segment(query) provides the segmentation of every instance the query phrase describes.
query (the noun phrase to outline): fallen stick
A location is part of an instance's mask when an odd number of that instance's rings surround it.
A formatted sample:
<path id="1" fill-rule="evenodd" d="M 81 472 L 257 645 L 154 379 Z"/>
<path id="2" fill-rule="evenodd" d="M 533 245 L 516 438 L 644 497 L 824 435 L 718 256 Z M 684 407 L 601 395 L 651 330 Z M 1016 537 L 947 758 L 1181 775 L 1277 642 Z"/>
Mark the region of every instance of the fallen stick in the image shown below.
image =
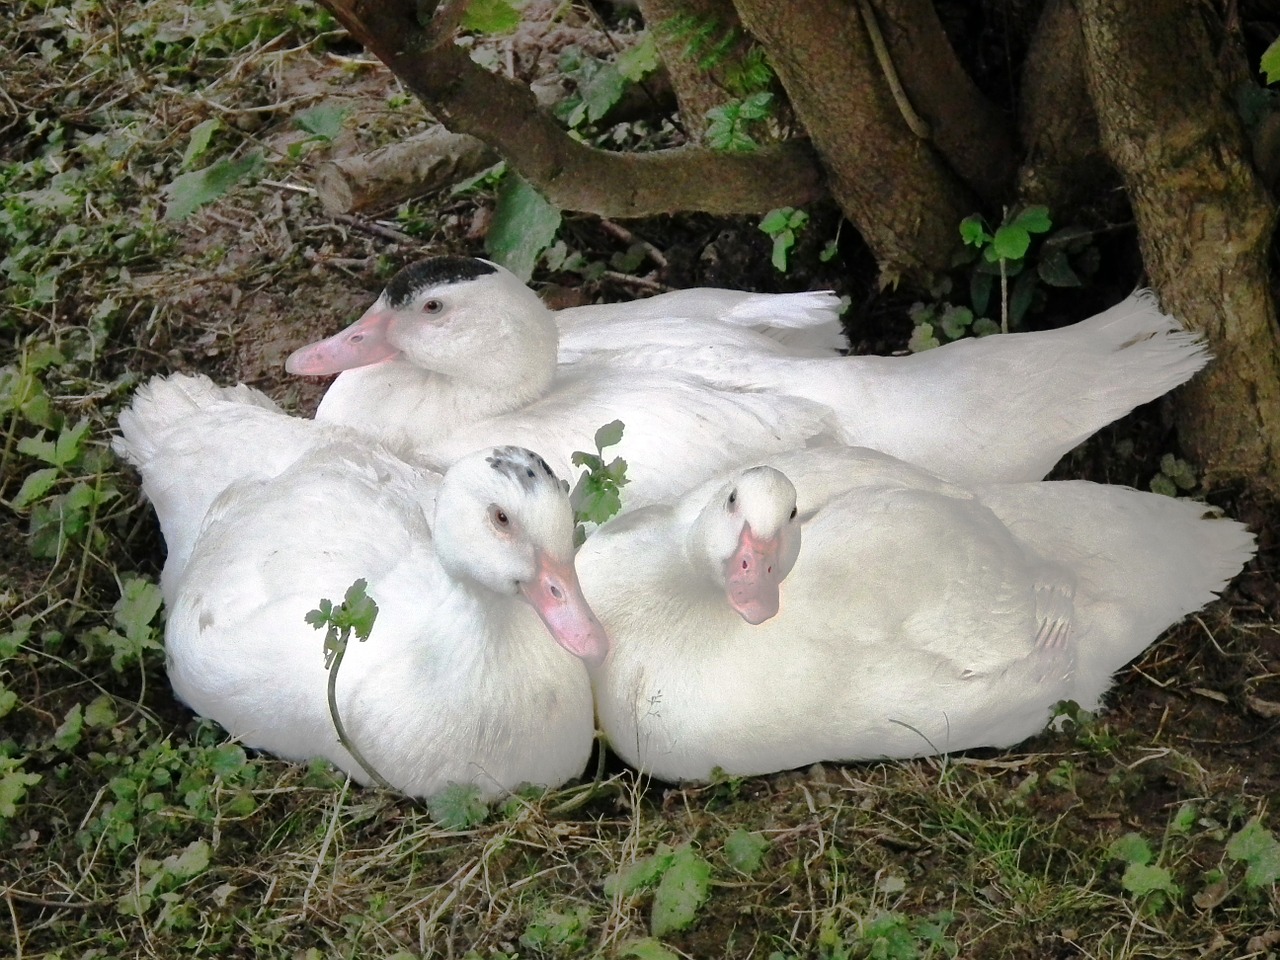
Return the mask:
<path id="1" fill-rule="evenodd" d="M 441 126 L 436 126 L 419 135 L 384 146 L 367 154 L 326 162 L 318 169 L 315 190 L 326 211 L 333 214 L 389 209 L 400 203 L 453 183 L 479 172 L 499 159 L 494 151 L 475 137 L 451 133 Z"/>

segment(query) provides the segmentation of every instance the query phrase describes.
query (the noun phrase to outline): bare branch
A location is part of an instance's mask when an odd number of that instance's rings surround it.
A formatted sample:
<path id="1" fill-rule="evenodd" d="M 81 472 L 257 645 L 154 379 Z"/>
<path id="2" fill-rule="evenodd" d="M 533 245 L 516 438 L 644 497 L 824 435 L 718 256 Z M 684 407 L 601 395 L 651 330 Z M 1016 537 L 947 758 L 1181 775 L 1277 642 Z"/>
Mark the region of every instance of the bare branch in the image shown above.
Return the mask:
<path id="1" fill-rule="evenodd" d="M 328 213 L 345 213 L 387 209 L 401 202 L 464 179 L 497 162 L 498 157 L 486 144 L 474 137 L 451 133 L 440 126 L 434 126 L 423 133 L 407 139 L 395 141 L 368 154 L 343 158 L 323 163 L 317 171 L 315 181 L 316 194 Z"/>
<path id="2" fill-rule="evenodd" d="M 528 88 L 483 70 L 449 36 L 433 42 L 418 20 L 415 0 L 321 0 L 355 38 L 380 58 L 448 129 L 483 139 L 506 157 L 511 166 L 561 208 L 621 219 L 681 211 L 698 211 L 719 214 L 759 212 L 774 207 L 809 203 L 826 195 L 819 164 L 807 144 L 793 141 L 745 154 L 722 154 L 694 148 L 680 148 L 641 154 L 609 153 L 576 141 L 539 109 Z"/>

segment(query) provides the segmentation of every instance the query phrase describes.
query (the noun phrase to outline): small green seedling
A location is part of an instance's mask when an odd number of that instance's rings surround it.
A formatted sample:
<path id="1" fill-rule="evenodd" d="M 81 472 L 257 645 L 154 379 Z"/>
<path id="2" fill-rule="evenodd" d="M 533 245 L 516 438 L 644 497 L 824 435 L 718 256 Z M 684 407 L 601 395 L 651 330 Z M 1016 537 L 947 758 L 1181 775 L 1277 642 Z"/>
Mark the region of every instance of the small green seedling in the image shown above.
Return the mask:
<path id="1" fill-rule="evenodd" d="M 489 811 L 487 804 L 481 798 L 479 788 L 472 784 L 458 784 L 454 783 L 427 800 L 428 810 L 438 825 L 447 830 L 467 830 L 480 824 L 487 818 Z"/>
<path id="2" fill-rule="evenodd" d="M 749 875 L 753 874 L 761 868 L 770 845 L 768 840 L 758 832 L 737 828 L 725 839 L 723 851 L 725 861 L 735 870 Z"/>
<path id="3" fill-rule="evenodd" d="M 748 131 L 752 124 L 765 120 L 772 112 L 773 93 L 760 92 L 712 109 L 707 112 L 706 142 L 714 151 L 743 153 L 754 151 L 760 146 Z"/>
<path id="4" fill-rule="evenodd" d="M 305 614 L 305 621 L 316 629 L 324 629 L 325 666 L 329 673 L 327 692 L 329 710 L 340 742 L 372 780 L 389 791 L 395 789 L 371 766 L 348 736 L 342 723 L 336 700 L 336 683 L 339 671 L 350 637 L 354 633 L 361 642 L 367 641 L 372 631 L 378 612 L 377 604 L 366 594 L 367 582 L 359 578 L 347 590 L 342 604 L 335 607 L 329 599 L 321 599 L 319 607 Z"/>
<path id="5" fill-rule="evenodd" d="M 652 855 L 642 858 L 616 872 L 606 879 L 603 890 L 607 898 L 627 897 L 646 889 L 654 889 L 651 911 L 651 931 L 655 938 L 686 929 L 695 921 L 699 910 L 710 894 L 711 866 L 689 843 L 676 848 L 660 843 Z"/>
<path id="6" fill-rule="evenodd" d="M 1001 282 L 1002 332 L 1008 333 L 1011 316 L 1014 323 L 1018 322 L 1030 306 L 1035 284 L 1034 274 L 1026 273 L 1015 285 L 1011 303 L 1008 288 L 1009 277 L 1021 274 L 1033 234 L 1044 234 L 1053 226 L 1045 206 L 1033 206 L 1023 209 L 991 232 L 984 219 L 976 214 L 966 218 L 960 223 L 960 234 L 964 243 L 980 252 L 982 261 L 996 268 Z M 990 274 L 975 270 L 972 292 L 976 311 L 984 312 L 991 282 Z"/>
<path id="7" fill-rule="evenodd" d="M 624 425 L 621 421 L 613 421 L 599 428 L 594 435 L 595 454 L 577 451 L 571 455 L 572 464 L 587 468 L 579 477 L 570 495 L 570 500 L 575 516 L 575 545 L 580 546 L 586 538 L 585 523 L 603 524 L 621 510 L 621 489 L 628 481 L 626 476 L 627 464 L 620 456 L 605 464 L 603 452 L 605 448 L 617 445 L 623 437 Z"/>
<path id="8" fill-rule="evenodd" d="M 1186 492 L 1193 490 L 1199 483 L 1191 464 L 1169 453 L 1162 455 L 1159 473 L 1150 480 L 1149 487 L 1153 492 L 1172 497 L 1178 496 L 1179 491 Z"/>
<path id="9" fill-rule="evenodd" d="M 976 317 L 970 308 L 941 301 L 931 304 L 917 302 L 910 307 L 908 313 L 914 324 L 908 348 L 914 354 L 972 334 L 979 337 L 1000 333 L 1000 326 L 986 317 Z"/>
<path id="10" fill-rule="evenodd" d="M 809 217 L 805 211 L 787 207 L 772 210 L 766 213 L 758 228 L 773 239 L 772 263 L 779 272 L 786 272 L 788 264 L 788 255 L 795 243 L 798 232 L 808 223 Z"/>
<path id="11" fill-rule="evenodd" d="M 1272 833 L 1264 827 L 1256 816 L 1231 838 L 1226 845 L 1227 856 L 1246 865 L 1244 884 L 1248 890 L 1257 890 L 1276 884 L 1280 879 L 1280 843 Z"/>
<path id="12" fill-rule="evenodd" d="M 295 114 L 293 121 L 294 126 L 310 135 L 307 139 L 289 145 L 288 154 L 291 159 L 298 159 L 310 145 L 316 143 L 331 143 L 340 133 L 346 118 L 351 112 L 349 108 L 329 103 L 323 103 Z"/>
<path id="13" fill-rule="evenodd" d="M 1121 883 L 1125 890 L 1137 897 L 1145 898 L 1150 909 L 1155 912 L 1161 911 L 1170 898 L 1178 896 L 1181 890 L 1168 869 L 1152 862 L 1155 858 L 1148 842 L 1139 834 L 1130 832 L 1113 841 L 1107 851 L 1112 858 L 1121 860 L 1126 864 Z"/>

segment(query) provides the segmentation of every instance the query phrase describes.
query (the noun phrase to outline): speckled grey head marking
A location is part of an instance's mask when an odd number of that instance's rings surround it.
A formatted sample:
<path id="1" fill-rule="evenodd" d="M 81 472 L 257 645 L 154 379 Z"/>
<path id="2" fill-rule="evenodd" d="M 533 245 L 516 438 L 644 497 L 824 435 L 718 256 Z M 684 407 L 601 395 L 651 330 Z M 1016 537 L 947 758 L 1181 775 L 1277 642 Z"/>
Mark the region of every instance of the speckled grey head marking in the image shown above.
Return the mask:
<path id="1" fill-rule="evenodd" d="M 491 264 L 475 258 L 452 256 L 440 256 L 416 262 L 403 268 L 391 278 L 384 289 L 384 296 L 392 309 L 403 307 L 420 290 L 443 283 L 450 283 L 473 279 L 496 272 L 496 268 Z"/>
<path id="2" fill-rule="evenodd" d="M 495 447 L 486 459 L 492 468 L 517 482 L 526 490 L 532 490 L 541 484 L 550 484 L 558 490 L 564 489 L 554 472 L 543 458 L 537 454 L 524 448 L 513 446 Z"/>

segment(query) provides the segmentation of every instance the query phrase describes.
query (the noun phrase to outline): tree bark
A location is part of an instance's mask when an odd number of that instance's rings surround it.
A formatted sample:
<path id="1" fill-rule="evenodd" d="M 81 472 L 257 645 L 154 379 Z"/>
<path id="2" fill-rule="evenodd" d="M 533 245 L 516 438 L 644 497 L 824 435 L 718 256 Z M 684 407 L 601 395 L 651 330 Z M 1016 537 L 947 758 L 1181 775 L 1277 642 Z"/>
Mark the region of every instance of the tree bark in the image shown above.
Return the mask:
<path id="1" fill-rule="evenodd" d="M 576 141 L 539 109 L 529 88 L 484 70 L 453 42 L 451 23 L 427 29 L 418 21 L 416 0 L 321 0 L 353 37 L 383 61 L 449 130 L 479 137 L 499 151 L 518 172 L 561 208 L 615 218 L 629 218 L 681 211 L 699 211 L 716 214 L 752 213 L 780 206 L 801 206 L 826 196 L 821 167 L 806 143 L 790 142 L 743 154 L 721 154 L 690 147 L 639 154 L 609 153 Z M 458 3 L 442 5 L 439 13 L 446 19 L 460 15 Z"/>
<path id="2" fill-rule="evenodd" d="M 914 109 L 928 122 L 931 142 L 947 161 L 949 166 L 991 209 L 1007 199 L 1016 169 L 1013 128 L 1006 115 L 981 93 L 959 61 L 943 29 L 933 5 L 915 0 L 877 0 L 878 20 L 904 88 Z"/>
<path id="3" fill-rule="evenodd" d="M 810 136 L 829 174 L 831 193 L 847 217 L 856 225 L 880 264 L 882 282 L 893 283 L 906 274 L 918 277 L 947 270 L 958 241 L 957 224 L 978 207 L 978 201 L 943 164 L 928 142 L 912 133 L 878 65 L 868 35 L 856 9 L 841 0 L 807 0 L 803 3 L 779 3 L 774 0 L 734 0 L 743 23 L 763 45 L 797 115 Z"/>
<path id="4" fill-rule="evenodd" d="M 1089 85 L 1098 114 L 1104 146 L 1124 177 L 1136 217 L 1144 260 L 1167 310 L 1206 332 L 1217 359 L 1181 393 L 1178 414 L 1181 441 L 1202 466 L 1207 485 L 1239 480 L 1280 492 L 1280 342 L 1269 284 L 1268 254 L 1276 217 L 1274 204 L 1249 163 L 1246 136 L 1233 108 L 1230 82 L 1217 58 L 1204 4 L 1187 0 L 1081 0 Z"/>
<path id="5" fill-rule="evenodd" d="M 1025 156 L 1019 174 L 1018 195 L 1024 202 L 1043 204 L 1054 214 L 1079 208 L 1083 203 L 1097 199 L 1100 184 L 1118 183 L 1118 178 L 1101 144 L 1097 118 L 1088 89 L 1080 14 L 1074 0 L 1049 0 L 1044 8 L 1029 47 L 1022 74 L 1020 138 Z"/>
<path id="6" fill-rule="evenodd" d="M 647 28 L 657 47 L 675 93 L 685 133 L 693 143 L 702 143 L 707 125 L 706 115 L 709 111 L 726 103 L 731 98 L 718 79 L 717 71 L 700 64 L 698 58 L 687 53 L 688 40 L 672 28 L 677 18 L 691 18 L 700 23 L 712 25 L 717 36 L 727 38 L 740 24 L 731 0 L 638 0 L 638 5 Z M 732 49 L 741 55 L 746 44 L 739 41 Z"/>

